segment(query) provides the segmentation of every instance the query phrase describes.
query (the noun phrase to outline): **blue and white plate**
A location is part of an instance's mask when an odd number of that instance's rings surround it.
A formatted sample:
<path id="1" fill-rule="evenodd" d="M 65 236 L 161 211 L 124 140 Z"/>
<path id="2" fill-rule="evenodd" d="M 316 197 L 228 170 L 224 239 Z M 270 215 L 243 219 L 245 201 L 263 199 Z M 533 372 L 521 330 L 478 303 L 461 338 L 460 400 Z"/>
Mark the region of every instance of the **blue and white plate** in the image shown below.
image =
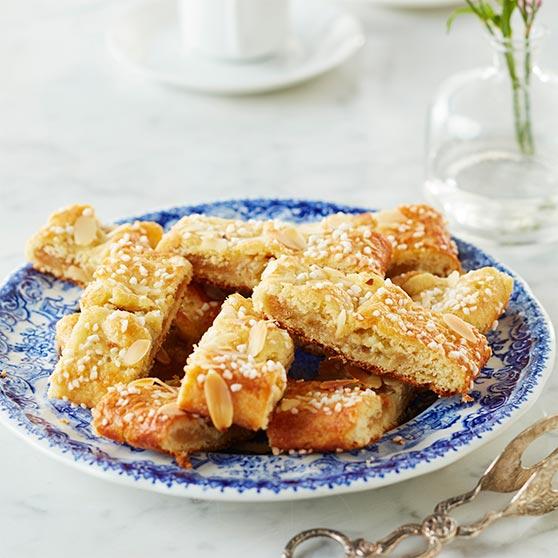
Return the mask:
<path id="1" fill-rule="evenodd" d="M 315 497 L 373 488 L 390 484 L 435 470 L 456 460 L 485 443 L 522 414 L 535 401 L 551 371 L 554 353 L 553 330 L 548 317 L 525 283 L 517 277 L 509 309 L 490 339 L 494 355 L 475 382 L 471 403 L 463 403 L 459 397 L 439 399 L 423 412 L 367 449 L 338 454 L 297 456 L 241 455 L 222 453 L 200 453 L 192 457 L 193 469 L 183 470 L 169 457 L 117 444 L 93 435 L 90 428 L 90 411 L 46 398 L 48 379 L 56 360 L 54 346 L 55 324 L 63 316 L 76 308 L 80 290 L 72 285 L 37 272 L 26 266 L 14 272 L 0 288 L 0 370 L 6 370 L 0 379 L 0 418 L 3 423 L 40 449 L 64 462 L 106 479 L 146 489 L 182 496 L 216 500 L 261 501 Z M 169 209 L 145 215 L 141 219 L 156 220 L 167 228 L 185 214 L 197 213 L 236 218 L 276 218 L 301 222 L 312 221 L 336 211 L 357 212 L 363 210 L 319 202 L 276 200 L 243 200 Z M 472 245 L 458 242 L 462 262 L 467 270 L 489 265 L 511 272 Z"/>

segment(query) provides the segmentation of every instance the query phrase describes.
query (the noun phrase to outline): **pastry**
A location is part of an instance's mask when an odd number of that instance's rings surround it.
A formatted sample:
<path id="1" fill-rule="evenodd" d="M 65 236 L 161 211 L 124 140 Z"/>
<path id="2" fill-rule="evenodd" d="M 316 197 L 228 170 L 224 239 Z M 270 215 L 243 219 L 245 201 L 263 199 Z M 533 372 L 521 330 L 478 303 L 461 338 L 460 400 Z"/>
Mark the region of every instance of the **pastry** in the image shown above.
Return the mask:
<path id="1" fill-rule="evenodd" d="M 281 257 L 268 265 L 252 297 L 255 309 L 272 319 L 291 333 L 313 344 L 321 345 L 325 351 L 377 374 L 388 374 L 404 382 L 430 389 L 440 395 L 466 394 L 473 380 L 489 358 L 490 352 L 486 338 L 471 326 L 452 314 L 432 312 L 415 303 L 405 292 L 390 281 L 373 274 L 344 274 L 336 270 L 312 265 L 308 267 L 294 257 Z"/>
<path id="2" fill-rule="evenodd" d="M 380 211 L 375 215 L 378 222 L 377 231 L 384 234 L 393 247 L 393 257 L 387 273 L 390 277 L 410 271 L 423 271 L 442 276 L 447 276 L 453 271 L 461 271 L 457 248 L 449 233 L 443 216 L 431 207 L 427 205 L 402 205 L 393 210 Z"/>
<path id="3" fill-rule="evenodd" d="M 344 451 L 362 448 L 380 439 L 385 432 L 396 426 L 408 402 L 410 389 L 399 382 L 387 382 L 374 389 L 365 386 L 355 380 L 289 381 L 285 395 L 275 409 L 267 431 L 268 439 L 274 453 L 284 452 L 297 453 Z"/>
<path id="4" fill-rule="evenodd" d="M 79 313 L 72 313 L 74 314 L 65 315 L 57 322 L 55 332 L 55 346 L 57 354 L 60 356 L 67 344 L 73 330 L 79 319 Z"/>
<path id="5" fill-rule="evenodd" d="M 95 272 L 80 301 L 81 312 L 62 351 L 61 355 L 52 375 L 48 395 L 52 398 L 61 398 L 90 407 L 94 406 L 112 384 L 128 382 L 148 375 L 152 362 L 166 336 L 191 277 L 191 265 L 181 256 L 162 254 L 124 243 L 111 246 L 107 255 Z"/>
<path id="6" fill-rule="evenodd" d="M 289 334 L 275 325 L 273 321 L 264 319 L 254 312 L 251 300 L 234 293 L 227 298 L 213 324 L 202 337 L 198 345 L 188 359 L 178 399 L 179 407 L 186 411 L 209 417 L 217 429 L 224 430 L 234 424 L 253 430 L 265 429 L 275 405 L 282 395 L 286 386 L 286 371 L 293 360 L 294 346 Z"/>
<path id="7" fill-rule="evenodd" d="M 295 247 L 298 240 L 295 227 L 273 221 L 258 221 L 254 220 L 244 221 L 197 215 L 190 215 L 182 218 L 164 235 L 159 248 L 165 251 L 177 253 L 189 259 L 193 265 L 195 280 L 203 283 L 207 282 L 224 289 L 248 292 L 256 285 L 267 263 L 280 248 L 281 233 L 287 238 L 290 230 L 293 238 L 289 240 Z"/>
<path id="8" fill-rule="evenodd" d="M 73 205 L 56 212 L 50 216 L 47 224 L 28 241 L 26 248 L 27 258 L 38 271 L 50 273 L 59 278 L 71 281 L 83 286 L 90 282 L 94 272 L 105 256 L 108 249 L 117 242 L 148 248 L 154 248 L 162 237 L 163 231 L 158 223 L 140 221 L 115 227 L 104 226 L 96 217 L 93 208 L 87 205 Z"/>
<path id="9" fill-rule="evenodd" d="M 248 293 L 256 286 L 267 263 L 273 258 L 282 255 L 297 255 L 311 263 L 319 263 L 347 271 L 371 271 L 383 275 L 390 263 L 392 251 L 388 241 L 380 234 L 372 230 L 376 220 L 369 214 L 346 216 L 342 219 L 332 216 L 310 226 L 302 227 L 276 221 L 244 221 L 197 215 L 183 217 L 163 238 L 158 249 L 176 253 L 188 258 L 194 266 L 195 280 L 213 284 L 223 288 Z"/>
<path id="10" fill-rule="evenodd" d="M 483 333 L 490 331 L 506 308 L 513 290 L 513 278 L 493 267 L 485 267 L 461 275 L 457 272 L 453 272 L 446 278 L 435 276 L 429 273 L 412 272 L 393 278 L 394 282 L 409 294 L 413 300 L 425 307 L 437 312 L 446 312 L 454 314 Z"/>
<path id="11" fill-rule="evenodd" d="M 251 433 L 237 427 L 233 427 L 223 432 L 216 430 L 207 419 L 184 412 L 179 409 L 176 402 L 178 389 L 153 378 L 148 378 L 114 386 L 102 397 L 93 410 L 92 426 L 96 433 L 119 443 L 126 443 L 132 446 L 166 453 L 174 456 L 181 466 L 190 467 L 189 454 L 200 451 L 216 451 L 228 447 L 231 443 L 247 439 Z"/>
<path id="12" fill-rule="evenodd" d="M 213 298 L 199 285 L 191 283 L 187 288 L 183 299 L 177 313 L 174 324 L 178 334 L 188 345 L 192 345 L 198 342 L 207 329 L 211 326 L 221 307 L 222 300 Z"/>
<path id="13" fill-rule="evenodd" d="M 392 249 L 390 244 L 384 236 L 374 230 L 378 224 L 372 213 L 348 214 L 337 213 L 329 216 L 315 223 L 299 226 L 299 230 L 307 241 L 302 256 L 307 263 L 334 268 L 346 272 L 371 272 L 384 276 L 392 258 Z"/>
<path id="14" fill-rule="evenodd" d="M 199 285 L 190 284 L 185 288 L 185 293 L 172 326 L 161 347 L 155 357 L 150 375 L 171 382 L 179 381 L 182 377 L 187 358 L 193 349 L 193 345 L 198 342 L 201 337 L 210 326 L 219 310 L 221 302 L 212 300 Z M 61 354 L 79 317 L 79 313 L 74 313 L 63 317 L 57 324 L 55 341 L 58 354 Z"/>
<path id="15" fill-rule="evenodd" d="M 113 309 L 109 307 L 93 306 L 84 309 L 79 313 L 77 321 L 63 347 L 61 356 L 51 376 L 48 394 L 50 398 L 62 399 L 88 407 L 93 407 L 107 391 L 109 387 L 117 383 L 128 382 L 147 375 L 155 352 L 156 340 L 153 331 L 147 325 L 144 315 Z"/>

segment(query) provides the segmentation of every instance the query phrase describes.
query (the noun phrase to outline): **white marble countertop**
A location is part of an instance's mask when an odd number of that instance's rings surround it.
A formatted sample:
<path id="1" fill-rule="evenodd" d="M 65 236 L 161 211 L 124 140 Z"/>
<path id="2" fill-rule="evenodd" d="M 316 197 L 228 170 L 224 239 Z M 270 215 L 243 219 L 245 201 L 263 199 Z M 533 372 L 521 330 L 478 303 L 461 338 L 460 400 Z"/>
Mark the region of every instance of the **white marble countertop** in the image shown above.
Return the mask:
<path id="1" fill-rule="evenodd" d="M 206 97 L 158 87 L 127 74 L 111 61 L 104 45 L 104 31 L 122 2 L 111 0 L 26 0 L 1 3 L 0 13 L 0 276 L 23 262 L 23 243 L 54 208 L 76 201 L 92 202 L 106 220 L 154 208 L 234 196 L 296 196 L 383 207 L 421 198 L 426 107 L 440 81 L 453 71 L 487 62 L 489 54 L 475 22 L 462 20 L 448 38 L 444 26 L 448 11 L 391 11 L 362 4 L 350 6 L 364 19 L 369 41 L 363 51 L 344 67 L 313 82 L 278 94 L 236 99 Z M 427 515 L 436 501 L 467 489 L 496 452 L 523 427 L 543 415 L 557 411 L 558 380 L 552 380 L 534 409 L 493 443 L 440 472 L 377 491 L 291 503 L 244 505 L 183 500 L 113 485 L 72 470 L 39 453 L 0 427 L 0 556 L 8 558 L 63 557 L 77 553 L 81 558 L 125 556 L 267 558 L 278 557 L 285 540 L 302 528 L 327 525 L 356 536 L 379 537 L 401 523 Z M 509 520 L 475 541 L 453 545 L 444 556 L 553 556 L 558 541 L 557 514 L 542 518 Z M 491 249 L 494 254 L 525 276 L 553 318 L 558 323 L 558 259 L 555 248 Z M 558 36 L 548 39 L 545 60 L 557 60 Z M 558 4 L 547 2 L 545 17 L 550 26 L 558 19 Z M 324 546 L 317 555 L 327 558 L 339 555 Z"/>

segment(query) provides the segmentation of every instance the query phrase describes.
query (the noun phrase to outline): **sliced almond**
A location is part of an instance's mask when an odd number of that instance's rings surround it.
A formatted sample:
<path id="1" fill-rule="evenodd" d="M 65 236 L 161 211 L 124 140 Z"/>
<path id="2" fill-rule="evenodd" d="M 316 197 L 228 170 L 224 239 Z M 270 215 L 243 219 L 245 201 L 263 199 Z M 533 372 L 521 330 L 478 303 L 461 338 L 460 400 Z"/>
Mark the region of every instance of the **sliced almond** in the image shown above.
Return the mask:
<path id="1" fill-rule="evenodd" d="M 457 316 L 453 314 L 445 313 L 443 316 L 444 322 L 455 332 L 462 337 L 474 343 L 477 339 L 474 328 L 469 324 Z"/>
<path id="2" fill-rule="evenodd" d="M 336 337 L 340 337 L 342 335 L 344 328 L 346 324 L 347 314 L 345 309 L 342 309 L 338 315 L 337 317 L 336 324 L 336 331 L 335 333 Z"/>
<path id="3" fill-rule="evenodd" d="M 167 351 L 162 347 L 161 347 L 158 352 L 155 358 L 160 363 L 164 365 L 168 365 L 172 362 L 170 357 Z"/>
<path id="4" fill-rule="evenodd" d="M 447 282 L 449 287 L 455 287 L 457 284 L 459 280 L 460 276 L 459 272 L 457 270 L 453 270 L 447 278 Z"/>
<path id="5" fill-rule="evenodd" d="M 306 250 L 306 241 L 302 234 L 294 228 L 286 228 L 281 230 L 280 230 L 275 234 L 275 238 L 282 244 L 288 248 L 298 251 Z"/>
<path id="6" fill-rule="evenodd" d="M 170 417 L 177 416 L 186 415 L 187 413 L 179 408 L 177 401 L 173 401 L 162 406 L 157 410 L 158 414 L 163 414 Z"/>
<path id="7" fill-rule="evenodd" d="M 383 383 L 382 379 L 378 376 L 373 374 L 371 374 L 365 379 L 364 384 L 368 387 L 374 389 L 378 389 L 382 387 Z"/>
<path id="8" fill-rule="evenodd" d="M 214 370 L 210 370 L 207 374 L 204 384 L 204 392 L 209 415 L 216 429 L 222 431 L 227 429 L 232 425 L 234 411 L 232 397 L 227 384 L 223 378 Z"/>
<path id="9" fill-rule="evenodd" d="M 267 335 L 267 326 L 266 322 L 260 320 L 254 324 L 251 328 L 249 333 L 248 344 L 248 354 L 255 357 L 261 352 L 264 347 Z"/>
<path id="10" fill-rule="evenodd" d="M 378 212 L 375 216 L 379 227 L 389 227 L 398 225 L 406 221 L 406 217 L 402 214 L 400 210 L 396 208 L 392 210 L 386 210 Z"/>
<path id="11" fill-rule="evenodd" d="M 81 215 L 74 223 L 74 240 L 77 245 L 84 246 L 90 245 L 96 237 L 97 233 L 97 224 L 95 219 L 90 216 L 85 216 Z"/>
<path id="12" fill-rule="evenodd" d="M 346 366 L 346 371 L 354 378 L 364 385 L 370 388 L 374 389 L 378 389 L 382 387 L 383 383 L 382 379 L 378 376 L 374 374 L 371 374 L 364 370 L 356 366 Z"/>
<path id="13" fill-rule="evenodd" d="M 122 361 L 125 366 L 132 366 L 139 362 L 146 356 L 149 351 L 151 347 L 151 341 L 148 339 L 141 339 L 134 342 L 127 350 L 122 360 Z"/>
<path id="14" fill-rule="evenodd" d="M 351 221 L 355 216 L 344 213 L 339 212 L 334 214 L 327 216 L 322 222 L 333 228 L 338 227 L 345 223 L 351 223 Z"/>
<path id="15" fill-rule="evenodd" d="M 280 404 L 280 410 L 284 412 L 288 412 L 294 408 L 296 408 L 300 405 L 300 401 L 296 399 L 283 399 Z"/>
<path id="16" fill-rule="evenodd" d="M 158 378 L 152 377 L 148 377 L 146 378 L 141 378 L 133 381 L 128 384 L 129 387 L 133 387 L 140 388 L 156 386 L 166 389 L 173 392 L 178 391 L 173 387 L 168 385 Z"/>

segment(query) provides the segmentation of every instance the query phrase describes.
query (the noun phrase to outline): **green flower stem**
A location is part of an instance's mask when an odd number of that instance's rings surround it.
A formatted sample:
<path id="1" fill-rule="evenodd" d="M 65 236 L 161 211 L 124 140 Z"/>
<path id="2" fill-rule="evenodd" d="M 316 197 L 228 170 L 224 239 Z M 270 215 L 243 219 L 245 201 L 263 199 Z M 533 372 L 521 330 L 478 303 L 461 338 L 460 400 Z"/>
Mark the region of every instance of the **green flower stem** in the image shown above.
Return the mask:
<path id="1" fill-rule="evenodd" d="M 531 118 L 531 105 L 530 90 L 532 69 L 530 35 L 535 18 L 541 4 L 540 0 L 523 1 L 515 0 L 500 0 L 494 3 L 487 0 L 465 0 L 465 5 L 456 9 L 449 18 L 447 24 L 449 31 L 456 16 L 463 14 L 474 14 L 482 23 L 490 34 L 496 41 L 503 40 L 505 51 L 504 55 L 512 87 L 513 116 L 516 140 L 521 153 L 526 156 L 532 156 L 535 151 Z M 524 36 L 523 75 L 518 75 L 516 61 L 516 55 L 513 45 L 513 16 L 518 10 L 525 25 Z"/>
<path id="2" fill-rule="evenodd" d="M 529 156 L 534 154 L 534 145 L 532 131 L 530 109 L 530 76 L 531 72 L 530 49 L 527 48 L 525 56 L 525 73 L 523 85 L 518 75 L 516 68 L 516 62 L 513 49 L 511 44 L 505 53 L 506 63 L 511 82 L 512 88 L 514 120 L 514 124 L 516 139 L 521 153 Z"/>
<path id="3" fill-rule="evenodd" d="M 516 139 L 522 152 L 524 150 L 522 137 L 521 112 L 519 95 L 520 91 L 520 86 L 517 77 L 515 66 L 515 60 L 512 51 L 506 49 L 505 58 L 512 86 L 514 120 L 514 122 Z"/>
<path id="4" fill-rule="evenodd" d="M 526 152 L 527 155 L 533 155 L 535 151 L 532 129 L 530 91 L 532 67 L 531 58 L 531 47 L 529 41 L 529 27 L 526 31 L 525 43 L 526 47 L 524 63 L 525 83 L 523 94 L 525 111 L 525 123 L 524 136 L 526 140 L 527 151 Z"/>

